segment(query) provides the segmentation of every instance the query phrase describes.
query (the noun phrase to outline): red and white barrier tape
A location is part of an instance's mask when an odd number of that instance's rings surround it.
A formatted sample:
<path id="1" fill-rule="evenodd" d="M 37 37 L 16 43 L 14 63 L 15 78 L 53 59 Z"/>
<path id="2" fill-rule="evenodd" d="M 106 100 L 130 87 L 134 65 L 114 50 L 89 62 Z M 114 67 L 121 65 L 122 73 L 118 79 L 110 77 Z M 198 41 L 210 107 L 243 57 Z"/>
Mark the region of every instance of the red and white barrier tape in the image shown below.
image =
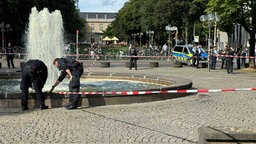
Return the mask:
<path id="1" fill-rule="evenodd" d="M 91 95 L 139 95 L 154 94 L 158 94 L 175 93 L 203 93 L 220 92 L 224 92 L 241 91 L 252 91 L 256 90 L 256 86 L 255 88 L 235 88 L 217 89 L 206 89 L 188 90 L 170 90 L 152 91 L 129 91 L 111 92 L 55 92 L 58 94 L 74 94 Z"/>
<path id="2" fill-rule="evenodd" d="M 94 60 L 91 64 L 86 71 L 88 74 L 92 68 L 97 60 L 98 56 L 99 55 L 95 55 L 95 59 Z"/>
<path id="3" fill-rule="evenodd" d="M 168 58 L 177 57 L 175 56 L 137 56 L 121 55 L 101 55 L 97 54 L 97 56 L 101 57 L 105 56 L 109 57 L 113 57 L 128 58 L 132 57 L 143 58 Z M 242 58 L 252 58 L 256 59 L 256 56 L 239 56 L 223 55 L 219 55 L 216 57 L 221 57 L 219 58 L 225 57 Z M 0 53 L 0 55 L 8 55 L 6 54 L 13 55 L 28 55 L 25 53 Z M 84 56 L 91 57 L 91 54 L 78 54 L 78 56 Z M 64 56 L 77 56 L 77 54 L 67 54 Z M 191 57 L 195 57 L 197 56 L 193 56 Z"/>

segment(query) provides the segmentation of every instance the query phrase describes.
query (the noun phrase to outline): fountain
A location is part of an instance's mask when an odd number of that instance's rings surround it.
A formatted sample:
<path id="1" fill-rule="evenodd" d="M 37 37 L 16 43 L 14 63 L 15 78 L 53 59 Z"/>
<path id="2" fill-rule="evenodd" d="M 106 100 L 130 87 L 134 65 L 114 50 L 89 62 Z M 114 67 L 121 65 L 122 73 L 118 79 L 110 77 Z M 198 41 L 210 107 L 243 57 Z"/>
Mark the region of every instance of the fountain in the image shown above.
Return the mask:
<path id="1" fill-rule="evenodd" d="M 52 84 L 56 81 L 56 77 L 58 76 L 58 71 L 57 69 L 53 67 L 53 60 L 58 57 L 61 57 L 63 53 L 64 48 L 63 27 L 62 17 L 60 11 L 58 10 L 53 11 L 55 12 L 50 13 L 47 8 L 45 8 L 41 11 L 39 12 L 35 7 L 31 9 L 31 13 L 29 18 L 29 22 L 27 34 L 27 53 L 28 51 L 27 59 L 37 59 L 41 60 L 45 63 L 48 68 L 48 78 L 46 83 L 45 88 L 49 89 Z"/>
<path id="2" fill-rule="evenodd" d="M 27 33 L 27 55 L 26 59 L 38 59 L 43 61 L 48 68 L 48 73 L 49 73 L 47 81 L 43 91 L 49 90 L 51 85 L 54 83 L 58 76 L 58 69 L 54 68 L 52 62 L 57 57 L 62 57 L 64 53 L 64 48 L 63 25 L 61 13 L 57 10 L 51 13 L 46 8 L 39 12 L 34 6 L 31 11 Z M 189 80 L 172 77 L 150 76 L 146 75 L 134 74 L 130 75 L 125 73 L 110 73 L 104 72 L 99 74 L 93 73 L 86 75 L 87 78 L 97 79 L 105 80 L 103 79 L 110 79 L 110 81 L 117 80 L 127 80 L 131 81 L 152 83 L 157 84 L 150 87 L 143 85 L 140 87 L 136 86 L 127 90 L 119 85 L 127 85 L 129 84 L 122 81 L 115 86 L 122 88 L 118 90 L 114 87 L 110 87 L 110 90 L 119 91 L 153 91 L 170 90 L 191 88 L 192 82 Z M 109 94 L 107 95 L 95 94 L 81 95 L 82 99 L 80 105 L 94 106 L 116 104 L 123 104 L 155 101 L 185 96 L 188 94 L 175 94 L 164 93 L 160 94 L 132 95 L 133 96 L 125 95 L 113 95 Z M 15 92 L 14 89 L 19 89 L 20 73 L 15 73 L 14 75 L 9 73 L 7 78 L 5 73 L 0 74 L 0 78 L 7 79 L 14 79 L 8 82 L 0 81 L 1 87 L 9 90 L 10 91 L 0 92 L 0 107 L 20 107 L 20 92 Z M 45 94 L 49 97 L 46 100 L 46 105 L 53 107 L 59 107 L 68 102 L 66 95 L 62 95 L 55 93 L 53 95 Z M 35 101 L 36 97 L 35 93 L 30 93 L 31 98 L 29 100 L 30 105 L 37 107 Z M 91 86 L 89 89 L 93 87 L 92 85 L 81 81 L 81 90 L 84 91 L 88 90 L 87 85 Z M 61 82 L 65 85 L 64 91 L 67 91 L 68 87 L 68 82 Z M 104 81 L 104 85 L 113 86 L 113 82 L 106 84 Z M 98 80 L 98 84 L 93 84 L 103 87 Z M 57 88 L 61 88 L 60 84 Z M 110 91 L 108 90 L 100 90 L 103 91 Z"/>

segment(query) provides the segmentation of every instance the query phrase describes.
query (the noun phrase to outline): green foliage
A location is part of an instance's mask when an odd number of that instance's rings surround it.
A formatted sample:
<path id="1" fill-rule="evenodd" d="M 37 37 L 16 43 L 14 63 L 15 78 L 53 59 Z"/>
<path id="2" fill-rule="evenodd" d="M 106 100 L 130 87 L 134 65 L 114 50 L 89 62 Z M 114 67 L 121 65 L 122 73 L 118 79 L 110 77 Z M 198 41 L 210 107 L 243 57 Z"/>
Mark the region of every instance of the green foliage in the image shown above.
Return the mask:
<path id="1" fill-rule="evenodd" d="M 149 30 L 154 30 L 154 39 L 157 44 L 161 44 L 165 43 L 168 36 L 164 27 L 169 24 L 173 26 L 177 26 L 179 30 L 180 38 L 184 38 L 184 29 L 188 27 L 190 38 L 192 40 L 193 23 L 199 20 L 200 15 L 204 9 L 205 5 L 203 6 L 193 2 L 193 0 L 179 0 L 181 1 L 173 0 L 131 0 L 125 4 L 123 8 L 118 12 L 116 20 L 112 22 L 113 27 L 113 31 L 118 37 L 126 35 L 129 36 L 134 33 L 138 33 L 142 32 L 144 33 Z M 174 37 L 174 35 L 171 36 Z"/>
<path id="2" fill-rule="evenodd" d="M 22 43 L 23 38 L 22 37 L 26 29 L 26 24 L 27 26 L 29 16 L 31 12 L 31 8 L 35 6 L 41 11 L 44 7 L 48 8 L 50 12 L 56 10 L 60 10 L 63 17 L 64 27 L 66 35 L 67 34 L 75 34 L 76 30 L 78 29 L 78 30 L 82 29 L 84 24 L 84 20 L 81 19 L 75 7 L 74 2 L 73 0 L 3 0 L 3 2 L 1 6 L 2 10 L 1 12 L 0 10 L 0 21 L 4 21 L 12 26 L 13 31 L 8 34 L 10 35 L 8 35 L 16 45 L 21 45 Z"/>
<path id="3" fill-rule="evenodd" d="M 238 23 L 242 26 L 243 26 L 246 31 L 250 34 L 250 42 L 249 40 L 250 46 L 250 56 L 254 56 L 255 43 L 256 25 L 256 4 L 255 0 L 209 0 L 206 11 L 211 13 L 211 11 L 216 12 L 221 16 L 222 20 L 222 25 L 224 25 L 224 27 L 230 26 L 234 23 Z"/>
<path id="4" fill-rule="evenodd" d="M 105 55 L 109 55 L 107 54 L 111 55 L 115 55 L 120 53 L 118 52 L 122 50 L 126 55 L 128 52 L 128 47 L 102 47 L 102 54 Z"/>
<path id="5" fill-rule="evenodd" d="M 112 38 L 114 35 L 112 29 L 112 25 L 108 25 L 108 28 L 107 26 L 106 30 L 103 31 L 103 37 L 109 36 L 107 37 Z"/>

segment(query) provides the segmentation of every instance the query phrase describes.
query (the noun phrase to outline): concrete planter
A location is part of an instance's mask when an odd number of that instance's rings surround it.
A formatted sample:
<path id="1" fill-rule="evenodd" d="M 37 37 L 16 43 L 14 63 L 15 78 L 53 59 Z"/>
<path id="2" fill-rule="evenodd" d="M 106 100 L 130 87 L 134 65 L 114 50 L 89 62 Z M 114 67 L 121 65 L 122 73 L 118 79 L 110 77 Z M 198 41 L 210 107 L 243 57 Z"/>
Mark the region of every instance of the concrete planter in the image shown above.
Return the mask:
<path id="1" fill-rule="evenodd" d="M 198 144 L 238 144 L 243 143 L 243 144 L 247 143 L 249 144 L 256 143 L 256 132 L 252 130 L 241 129 L 237 128 L 225 129 L 220 129 L 209 127 L 202 127 L 198 129 L 199 135 L 199 140 Z"/>
<path id="2" fill-rule="evenodd" d="M 157 62 L 149 62 L 149 67 L 151 68 L 155 68 L 159 66 L 159 63 Z"/>
<path id="3" fill-rule="evenodd" d="M 125 65 L 126 68 L 129 68 L 130 66 L 130 62 L 126 62 Z"/>
<path id="4" fill-rule="evenodd" d="M 109 67 L 110 67 L 110 62 L 101 62 L 101 66 L 102 68 Z"/>
<path id="5" fill-rule="evenodd" d="M 205 63 L 199 63 L 199 67 L 204 68 L 208 67 L 207 66 L 207 64 Z"/>
<path id="6" fill-rule="evenodd" d="M 22 69 L 25 64 L 25 62 L 20 62 L 20 68 Z"/>

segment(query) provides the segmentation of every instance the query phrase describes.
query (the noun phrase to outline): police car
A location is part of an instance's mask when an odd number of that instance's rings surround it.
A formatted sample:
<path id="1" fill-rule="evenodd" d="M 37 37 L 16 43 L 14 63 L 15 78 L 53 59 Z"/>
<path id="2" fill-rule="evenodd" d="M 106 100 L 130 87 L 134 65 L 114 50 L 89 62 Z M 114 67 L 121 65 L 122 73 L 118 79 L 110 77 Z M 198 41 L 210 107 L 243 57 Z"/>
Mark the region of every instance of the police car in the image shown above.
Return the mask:
<path id="1" fill-rule="evenodd" d="M 192 49 L 193 49 L 193 45 L 176 45 L 174 48 L 173 52 L 172 50 L 172 55 L 175 60 L 188 65 L 192 65 L 192 63 L 194 52 Z M 208 64 L 208 59 L 207 61 L 208 55 L 201 47 L 200 49 L 200 56 L 199 63 L 202 63 L 206 65 Z"/>

